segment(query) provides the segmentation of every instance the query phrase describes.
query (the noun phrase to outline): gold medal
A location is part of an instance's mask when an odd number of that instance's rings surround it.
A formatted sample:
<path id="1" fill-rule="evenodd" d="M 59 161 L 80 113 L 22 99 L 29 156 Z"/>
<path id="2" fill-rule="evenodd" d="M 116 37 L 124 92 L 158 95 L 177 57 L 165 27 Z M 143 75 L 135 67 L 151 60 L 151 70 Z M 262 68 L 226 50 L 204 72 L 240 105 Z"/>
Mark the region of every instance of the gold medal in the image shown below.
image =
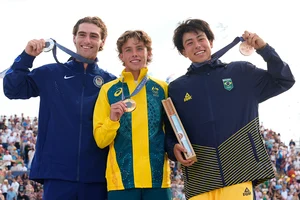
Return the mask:
<path id="1" fill-rule="evenodd" d="M 136 106 L 136 104 L 134 100 L 130 99 L 126 99 L 123 101 L 126 105 L 126 112 L 131 112 L 135 110 Z"/>
<path id="2" fill-rule="evenodd" d="M 247 56 L 251 55 L 254 51 L 254 48 L 251 46 L 246 43 L 248 42 L 242 42 L 239 47 L 239 50 L 242 55 Z"/>

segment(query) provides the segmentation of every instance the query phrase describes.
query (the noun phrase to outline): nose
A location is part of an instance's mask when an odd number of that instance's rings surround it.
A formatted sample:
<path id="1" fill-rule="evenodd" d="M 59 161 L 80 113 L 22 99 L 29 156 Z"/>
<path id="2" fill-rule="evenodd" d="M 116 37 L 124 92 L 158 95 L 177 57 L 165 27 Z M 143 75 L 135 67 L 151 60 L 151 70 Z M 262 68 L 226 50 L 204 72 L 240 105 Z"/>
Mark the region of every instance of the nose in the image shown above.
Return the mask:
<path id="1" fill-rule="evenodd" d="M 90 43 L 90 39 L 91 40 L 89 36 L 86 36 L 85 38 L 85 42 L 88 43 Z"/>
<path id="2" fill-rule="evenodd" d="M 132 55 L 133 57 L 137 57 L 137 51 L 134 49 L 133 48 Z"/>
<path id="3" fill-rule="evenodd" d="M 198 49 L 202 46 L 201 45 L 197 40 L 196 45 L 196 49 Z"/>

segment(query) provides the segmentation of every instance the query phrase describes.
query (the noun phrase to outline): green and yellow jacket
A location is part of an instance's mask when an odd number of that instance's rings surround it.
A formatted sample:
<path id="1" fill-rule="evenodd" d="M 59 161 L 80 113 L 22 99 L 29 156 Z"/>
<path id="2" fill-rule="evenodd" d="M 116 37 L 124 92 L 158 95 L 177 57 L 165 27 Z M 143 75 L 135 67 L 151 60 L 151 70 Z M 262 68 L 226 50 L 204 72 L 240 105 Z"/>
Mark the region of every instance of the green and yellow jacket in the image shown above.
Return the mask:
<path id="1" fill-rule="evenodd" d="M 170 187 L 170 169 L 166 153 L 164 149 L 164 134 L 162 117 L 164 112 L 161 101 L 167 97 L 167 83 L 153 78 L 149 76 L 147 82 L 135 96 L 131 97 L 136 103 L 136 109 L 132 112 L 127 112 L 123 114 L 119 121 L 114 121 L 110 120 L 110 105 L 122 100 L 122 91 L 126 97 L 130 95 L 148 72 L 147 68 L 142 68 L 137 83 L 135 82 L 131 73 L 123 71 L 121 77 L 102 86 L 95 106 L 93 122 L 94 126 L 94 137 L 98 146 L 102 148 L 109 146 L 109 153 L 107 161 L 106 177 L 108 186 L 108 191 L 135 188 L 166 188 Z"/>

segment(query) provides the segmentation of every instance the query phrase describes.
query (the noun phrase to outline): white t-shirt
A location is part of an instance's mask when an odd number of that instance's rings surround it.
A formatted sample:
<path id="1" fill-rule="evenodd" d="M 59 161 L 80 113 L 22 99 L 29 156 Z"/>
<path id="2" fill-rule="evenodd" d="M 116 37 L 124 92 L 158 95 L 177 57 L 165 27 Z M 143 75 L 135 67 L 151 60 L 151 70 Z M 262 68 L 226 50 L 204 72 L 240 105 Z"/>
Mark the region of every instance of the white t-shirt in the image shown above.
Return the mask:
<path id="1" fill-rule="evenodd" d="M 8 143 L 12 143 L 16 141 L 16 137 L 14 136 L 8 136 L 8 140 L 7 138 Z"/>
<path id="2" fill-rule="evenodd" d="M 6 184 L 2 184 L 1 190 L 2 188 L 2 193 L 7 193 L 8 189 L 8 188 Z"/>
<path id="3" fill-rule="evenodd" d="M 1 134 L 1 137 L 2 143 L 7 143 L 7 134 L 5 133 L 4 132 L 2 136 Z"/>
<path id="4" fill-rule="evenodd" d="M 9 161 L 13 160 L 11 155 L 10 154 L 6 155 L 6 154 L 3 156 L 3 160 L 7 160 L 7 162 L 5 162 L 5 166 L 10 166 L 11 164 L 11 162 Z"/>
<path id="5" fill-rule="evenodd" d="M 281 194 L 281 196 L 285 199 L 287 199 L 288 195 L 288 191 L 287 190 L 283 191 L 282 189 Z"/>
<path id="6" fill-rule="evenodd" d="M 12 182 L 11 186 L 16 193 L 18 194 L 19 184 L 16 180 L 15 182 Z"/>

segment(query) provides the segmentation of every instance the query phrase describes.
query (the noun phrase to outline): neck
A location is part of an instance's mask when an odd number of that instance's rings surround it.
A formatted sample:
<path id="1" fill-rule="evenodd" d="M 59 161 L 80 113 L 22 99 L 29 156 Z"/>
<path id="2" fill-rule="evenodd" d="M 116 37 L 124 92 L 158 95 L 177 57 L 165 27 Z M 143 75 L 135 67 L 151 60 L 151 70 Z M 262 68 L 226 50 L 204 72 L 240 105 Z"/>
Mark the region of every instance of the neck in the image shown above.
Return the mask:
<path id="1" fill-rule="evenodd" d="M 88 65 L 88 63 L 83 63 L 84 67 L 84 69 L 87 69 Z"/>
<path id="2" fill-rule="evenodd" d="M 132 74 L 133 76 L 135 81 L 137 81 L 140 73 L 140 71 L 136 71 L 132 72 Z"/>

